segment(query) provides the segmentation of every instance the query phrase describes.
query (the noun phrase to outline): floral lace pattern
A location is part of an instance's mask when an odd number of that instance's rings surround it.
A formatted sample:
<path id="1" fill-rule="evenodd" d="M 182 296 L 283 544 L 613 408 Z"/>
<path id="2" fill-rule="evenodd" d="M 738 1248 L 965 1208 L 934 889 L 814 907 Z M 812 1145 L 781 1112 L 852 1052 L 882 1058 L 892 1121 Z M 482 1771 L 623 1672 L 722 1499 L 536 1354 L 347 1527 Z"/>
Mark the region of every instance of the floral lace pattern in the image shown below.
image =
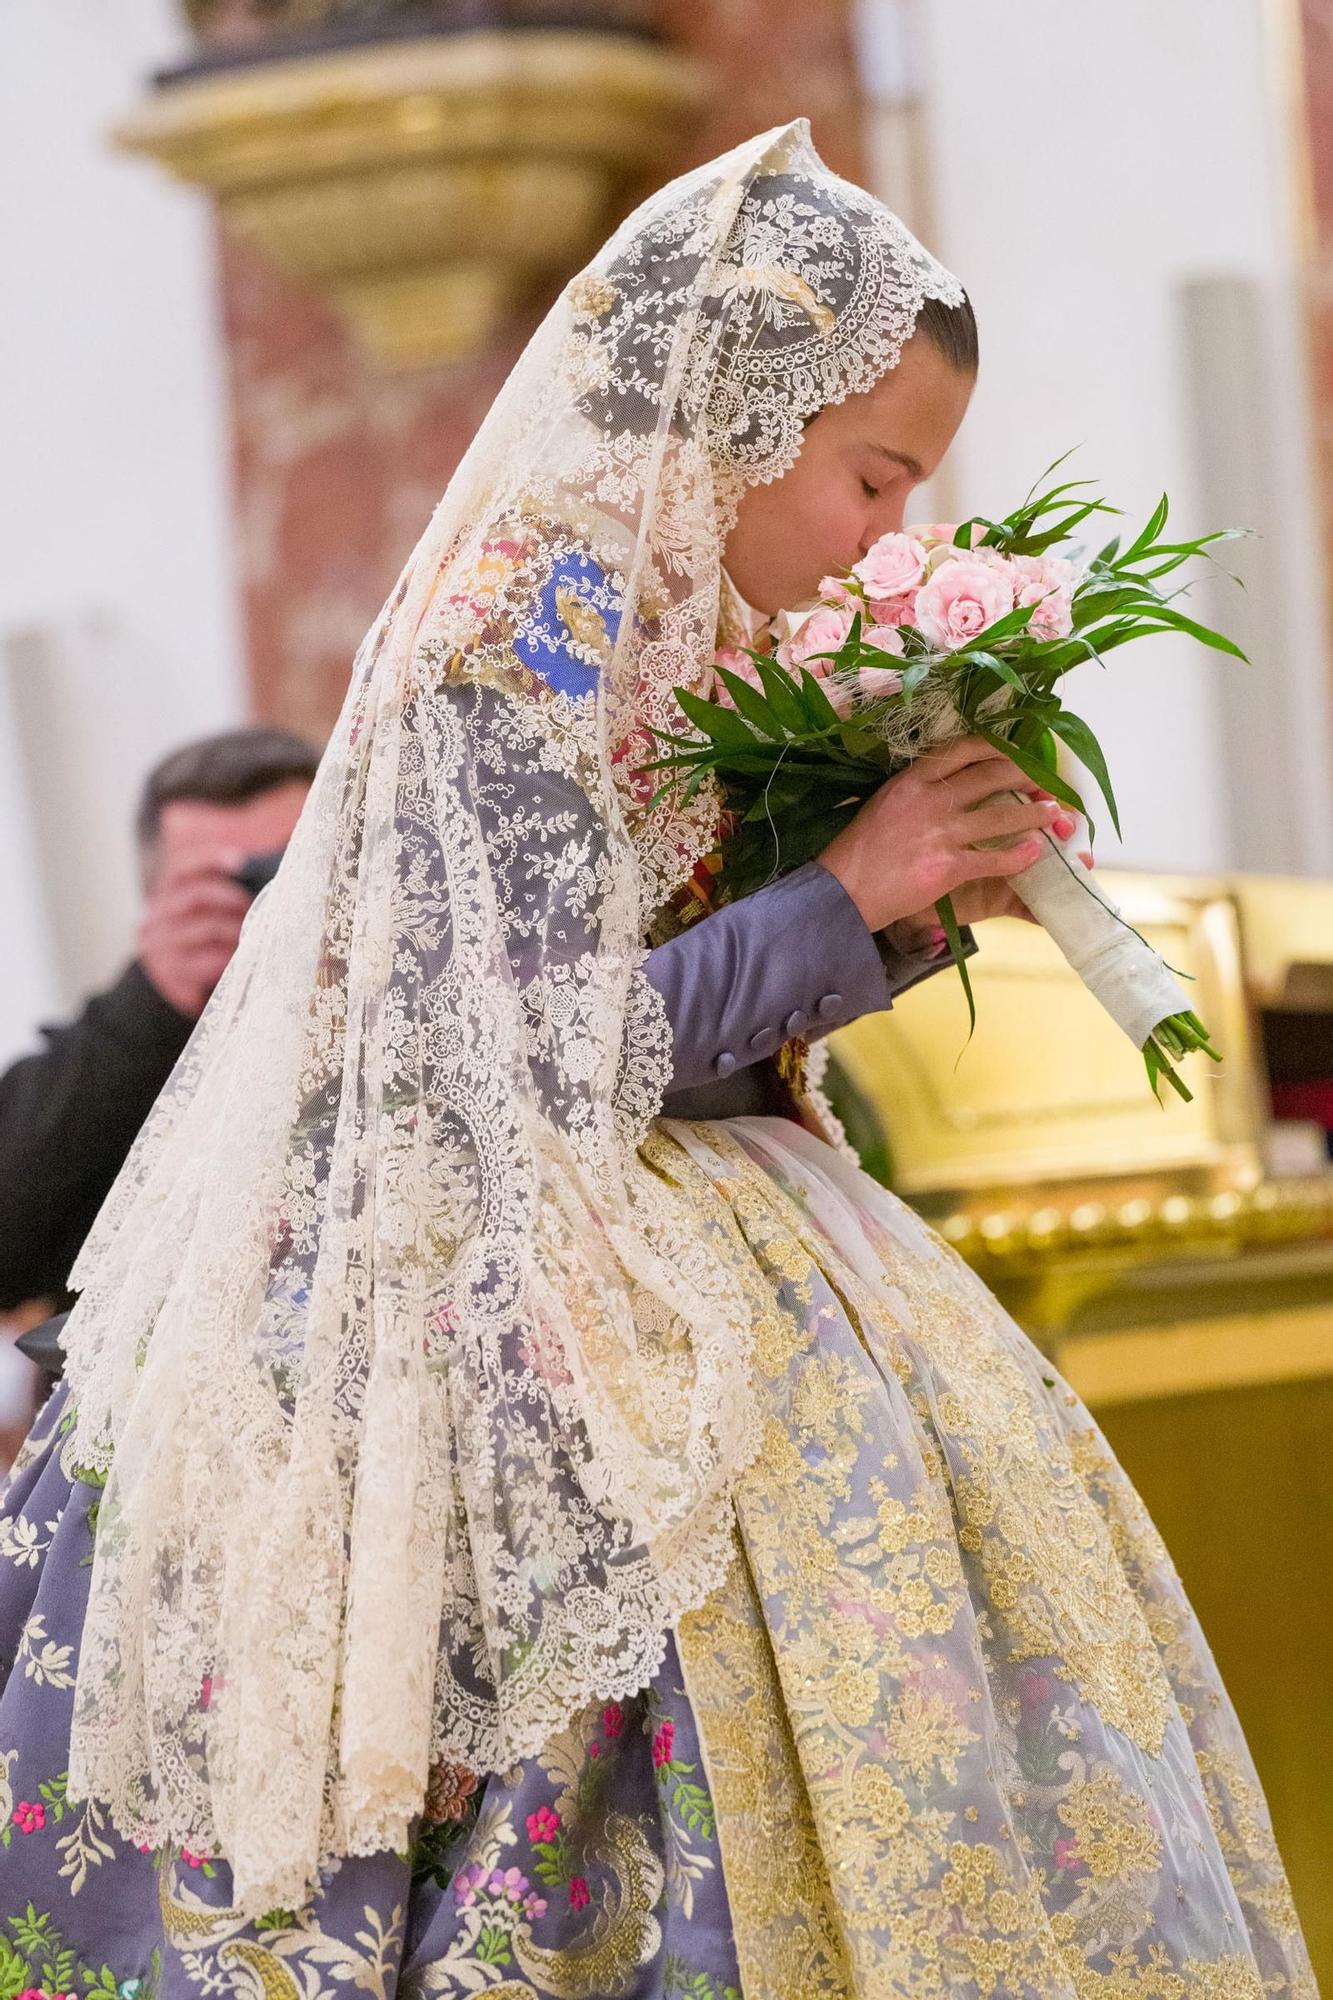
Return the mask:
<path id="1" fill-rule="evenodd" d="M 514 370 L 358 655 L 342 716 L 278 878 L 256 903 L 231 966 L 91 1235 L 74 1278 L 83 1295 L 65 1335 L 79 1422 L 71 1462 L 105 1482 L 70 1746 L 69 1796 L 100 1801 L 133 1843 L 229 1857 L 240 1908 L 299 1904 L 324 1858 L 402 1847 L 437 1759 L 492 1772 L 533 1751 L 587 1699 L 613 1700 L 651 1678 L 673 1617 L 705 1596 L 727 1563 L 730 1485 L 758 1446 L 745 1301 L 684 1203 L 663 1190 L 633 1152 L 670 1079 L 670 1043 L 639 966 L 654 915 L 715 836 L 716 799 L 650 811 L 643 752 L 679 718 L 672 690 L 706 674 L 716 630 L 721 539 L 743 488 L 792 464 L 806 418 L 893 367 L 927 295 L 956 302 L 960 288 L 877 202 L 826 172 L 802 122 L 761 136 L 650 198 L 564 293 Z"/>

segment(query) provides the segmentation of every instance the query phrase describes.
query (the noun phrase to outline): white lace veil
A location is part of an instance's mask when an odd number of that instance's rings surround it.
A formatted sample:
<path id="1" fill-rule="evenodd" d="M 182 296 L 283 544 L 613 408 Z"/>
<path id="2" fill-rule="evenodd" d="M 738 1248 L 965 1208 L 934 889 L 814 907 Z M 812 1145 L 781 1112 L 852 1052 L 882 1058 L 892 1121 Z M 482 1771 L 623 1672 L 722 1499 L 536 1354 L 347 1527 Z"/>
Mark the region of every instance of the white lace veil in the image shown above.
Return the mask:
<path id="1" fill-rule="evenodd" d="M 577 1703 L 636 1690 L 656 1668 L 670 1621 L 707 1594 L 725 1561 L 729 1485 L 755 1445 L 746 1317 L 694 1216 L 635 1154 L 671 1073 L 670 1033 L 640 965 L 649 922 L 713 838 L 714 802 L 645 812 L 647 729 L 680 724 L 671 689 L 702 678 L 715 640 L 721 539 L 742 488 L 791 466 L 806 418 L 894 366 L 926 295 L 956 305 L 961 289 L 881 206 L 822 167 L 803 121 L 757 138 L 654 195 L 564 291 L 513 371 L 357 657 L 347 700 L 288 855 L 84 1248 L 66 1345 L 76 1422 L 67 1460 L 104 1485 L 77 1684 L 69 1788 L 101 1800 L 130 1839 L 227 1856 L 241 1910 L 302 1902 L 323 1856 L 405 1845 L 436 1757 L 491 1771 L 537 1750 Z"/>

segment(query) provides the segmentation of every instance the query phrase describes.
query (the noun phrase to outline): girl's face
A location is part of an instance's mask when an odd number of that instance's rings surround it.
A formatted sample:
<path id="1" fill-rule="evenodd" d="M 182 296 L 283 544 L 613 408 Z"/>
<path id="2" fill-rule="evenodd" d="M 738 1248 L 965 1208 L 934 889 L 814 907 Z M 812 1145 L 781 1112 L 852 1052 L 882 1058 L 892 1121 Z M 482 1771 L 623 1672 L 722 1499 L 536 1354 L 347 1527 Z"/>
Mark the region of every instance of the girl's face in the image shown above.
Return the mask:
<path id="1" fill-rule="evenodd" d="M 852 566 L 881 535 L 901 529 L 907 502 L 915 487 L 934 473 L 963 419 L 974 385 L 975 376 L 958 370 L 927 338 L 916 337 L 905 346 L 899 363 L 866 392 L 825 408 L 808 424 L 798 460 L 780 480 L 747 489 L 723 556 L 730 578 L 747 604 L 767 617 L 814 597 L 825 574 Z"/>

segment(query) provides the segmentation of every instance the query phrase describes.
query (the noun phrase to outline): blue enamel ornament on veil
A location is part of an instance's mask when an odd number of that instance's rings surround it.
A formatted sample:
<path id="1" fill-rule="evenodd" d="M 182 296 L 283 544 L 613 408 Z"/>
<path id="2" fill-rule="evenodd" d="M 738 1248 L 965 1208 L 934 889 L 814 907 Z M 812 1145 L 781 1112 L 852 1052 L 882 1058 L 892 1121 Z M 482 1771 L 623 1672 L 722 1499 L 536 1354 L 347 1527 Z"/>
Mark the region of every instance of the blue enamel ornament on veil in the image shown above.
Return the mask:
<path id="1" fill-rule="evenodd" d="M 549 577 L 536 596 L 533 619 L 514 637 L 513 651 L 522 663 L 554 690 L 576 699 L 595 691 L 601 671 L 610 663 L 621 600 L 600 565 L 577 550 L 563 549 L 557 554 Z"/>

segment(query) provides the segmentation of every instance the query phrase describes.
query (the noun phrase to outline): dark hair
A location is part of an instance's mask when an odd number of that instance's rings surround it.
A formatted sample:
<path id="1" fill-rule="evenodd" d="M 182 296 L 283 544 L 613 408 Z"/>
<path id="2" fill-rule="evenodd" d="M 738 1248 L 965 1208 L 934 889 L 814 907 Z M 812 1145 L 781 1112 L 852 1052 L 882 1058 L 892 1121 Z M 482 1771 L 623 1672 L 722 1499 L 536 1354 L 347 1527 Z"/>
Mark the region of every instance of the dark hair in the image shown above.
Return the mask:
<path id="1" fill-rule="evenodd" d="M 979 347 L 976 317 L 969 298 L 964 293 L 961 305 L 949 306 L 930 296 L 924 300 L 916 321 L 915 333 L 923 336 L 961 373 L 976 374 L 979 364 Z"/>
<path id="2" fill-rule="evenodd" d="M 173 801 L 190 800 L 222 805 L 241 804 L 288 781 L 311 782 L 319 764 L 319 752 L 308 741 L 291 731 L 276 728 L 246 727 L 217 734 L 185 745 L 168 755 L 150 772 L 142 792 L 136 818 L 136 834 L 141 847 L 147 847 L 156 838 L 164 808 Z"/>

